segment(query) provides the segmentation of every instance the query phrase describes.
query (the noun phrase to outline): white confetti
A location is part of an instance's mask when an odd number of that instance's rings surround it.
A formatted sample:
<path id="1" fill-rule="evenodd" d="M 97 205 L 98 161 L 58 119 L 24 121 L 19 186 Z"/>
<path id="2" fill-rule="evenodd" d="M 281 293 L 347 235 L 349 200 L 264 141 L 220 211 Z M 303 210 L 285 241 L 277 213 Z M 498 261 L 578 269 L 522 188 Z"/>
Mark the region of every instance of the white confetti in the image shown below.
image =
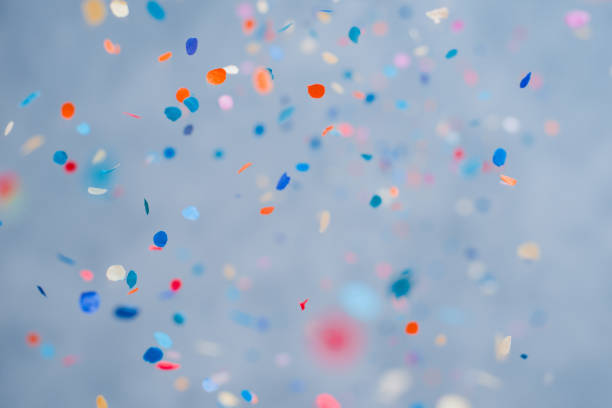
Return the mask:
<path id="1" fill-rule="evenodd" d="M 122 265 L 113 265 L 107 268 L 106 275 L 107 279 L 111 281 L 120 281 L 125 279 L 127 274 L 126 270 L 125 269 Z"/>
<path id="2" fill-rule="evenodd" d="M 4 136 L 8 136 L 12 130 L 14 125 L 14 121 L 10 121 L 6 126 L 4 132 Z"/>
<path id="3" fill-rule="evenodd" d="M 426 12 L 426 16 L 430 18 L 435 24 L 439 24 L 440 23 L 442 19 L 444 19 L 448 18 L 449 12 L 449 10 L 445 7 L 444 7 L 432 10 Z"/>
<path id="4" fill-rule="evenodd" d="M 103 188 L 92 187 L 88 187 L 88 193 L 92 195 L 101 195 L 105 194 L 108 190 Z"/>

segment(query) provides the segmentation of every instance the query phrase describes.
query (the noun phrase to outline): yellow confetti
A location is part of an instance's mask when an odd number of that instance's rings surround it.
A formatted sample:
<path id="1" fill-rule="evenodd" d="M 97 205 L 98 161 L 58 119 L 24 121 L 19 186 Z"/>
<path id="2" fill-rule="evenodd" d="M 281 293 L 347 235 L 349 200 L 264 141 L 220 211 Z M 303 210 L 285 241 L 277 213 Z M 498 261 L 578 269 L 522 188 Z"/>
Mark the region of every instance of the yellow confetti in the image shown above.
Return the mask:
<path id="1" fill-rule="evenodd" d="M 518 257 L 525 260 L 536 261 L 540 259 L 540 248 L 538 244 L 534 242 L 526 242 L 520 245 L 519 245 L 517 249 L 517 253 Z"/>
<path id="2" fill-rule="evenodd" d="M 129 14 L 129 8 L 127 2 L 123 0 L 112 0 L 110 4 L 110 7 L 111 11 L 116 17 L 121 18 L 127 17 Z"/>
<path id="3" fill-rule="evenodd" d="M 239 401 L 237 397 L 233 394 L 229 392 L 225 391 L 221 391 L 218 395 L 218 401 L 222 406 L 227 407 L 232 407 L 237 406 Z"/>
<path id="4" fill-rule="evenodd" d="M 12 130 L 14 125 L 14 121 L 10 121 L 5 128 L 4 132 L 4 136 L 8 136 Z"/>
<path id="5" fill-rule="evenodd" d="M 336 64 L 339 60 L 337 56 L 330 52 L 326 51 L 322 53 L 322 57 L 324 61 L 325 62 L 329 64 Z"/>
<path id="6" fill-rule="evenodd" d="M 97 408 L 108 408 L 108 405 L 106 400 L 103 395 L 98 395 L 96 398 L 96 404 Z"/>
<path id="7" fill-rule="evenodd" d="M 101 195 L 105 194 L 108 190 L 103 188 L 92 187 L 88 187 L 88 193 L 92 195 Z"/>
<path id="8" fill-rule="evenodd" d="M 423 45 L 414 49 L 414 51 L 413 51 L 415 56 L 420 57 L 426 56 L 428 54 L 429 50 L 428 46 L 424 45 Z"/>
<path id="9" fill-rule="evenodd" d="M 330 223 L 331 218 L 331 214 L 328 210 L 324 210 L 320 215 L 319 231 L 320 233 L 324 233 L 327 229 Z"/>
<path id="10" fill-rule="evenodd" d="M 107 155 L 105 150 L 103 149 L 99 149 L 95 154 L 92 160 L 92 164 L 97 164 L 105 160 Z"/>
<path id="11" fill-rule="evenodd" d="M 503 338 L 498 335 L 495 339 L 495 356 L 498 361 L 504 361 L 508 356 L 510 352 L 511 346 L 511 336 L 507 336 Z"/>
<path id="12" fill-rule="evenodd" d="M 236 270 L 234 266 L 230 264 L 226 264 L 225 266 L 224 264 L 223 273 L 224 277 L 228 280 L 232 280 L 235 278 L 236 274 Z"/>
<path id="13" fill-rule="evenodd" d="M 43 145 L 45 141 L 45 139 L 43 135 L 35 135 L 26 141 L 21 147 L 21 152 L 24 156 L 28 155 Z"/>
<path id="14" fill-rule="evenodd" d="M 448 18 L 449 12 L 449 10 L 445 7 L 444 7 L 432 10 L 426 12 L 426 16 L 430 18 L 435 24 L 439 24 L 440 23 L 442 19 L 444 19 Z"/>
<path id="15" fill-rule="evenodd" d="M 88 24 L 92 26 L 96 26 L 101 24 L 104 20 L 106 16 L 106 12 L 105 3 L 101 0 L 85 0 L 82 4 L 82 12 L 85 19 Z"/>

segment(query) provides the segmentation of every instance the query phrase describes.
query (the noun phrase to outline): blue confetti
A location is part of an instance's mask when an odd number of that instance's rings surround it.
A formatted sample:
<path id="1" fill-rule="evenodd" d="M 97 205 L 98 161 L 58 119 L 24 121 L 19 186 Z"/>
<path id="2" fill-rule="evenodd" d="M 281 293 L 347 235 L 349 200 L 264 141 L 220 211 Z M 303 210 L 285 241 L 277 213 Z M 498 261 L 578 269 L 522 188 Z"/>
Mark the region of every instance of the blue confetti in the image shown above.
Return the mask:
<path id="1" fill-rule="evenodd" d="M 531 76 L 531 72 L 529 72 L 520 82 L 520 88 L 524 88 L 529 84 Z"/>
<path id="2" fill-rule="evenodd" d="M 404 100 L 397 100 L 395 105 L 397 109 L 404 110 L 408 108 L 408 103 Z"/>
<path id="3" fill-rule="evenodd" d="M 394 66 L 390 65 L 386 65 L 383 69 L 383 72 L 387 77 L 392 78 L 396 76 L 397 74 L 397 70 Z"/>
<path id="4" fill-rule="evenodd" d="M 253 132 L 256 135 L 254 136 L 261 137 L 265 132 L 265 128 L 264 124 L 259 123 L 254 127 Z"/>
<path id="5" fill-rule="evenodd" d="M 456 56 L 458 52 L 458 50 L 456 49 L 452 49 L 448 51 L 445 57 L 446 59 L 450 59 Z"/>
<path id="6" fill-rule="evenodd" d="M 88 123 L 84 122 L 83 122 L 76 126 L 76 131 L 82 135 L 86 135 L 90 133 L 90 127 Z"/>
<path id="7" fill-rule="evenodd" d="M 276 188 L 276 189 L 280 191 L 286 188 L 286 187 L 289 183 L 291 179 L 287 174 L 286 172 L 284 173 L 283 173 L 278 181 Z"/>
<path id="8" fill-rule="evenodd" d="M 165 17 L 165 12 L 163 8 L 155 1 L 149 1 L 146 6 L 149 13 L 153 18 L 160 21 L 164 19 Z"/>
<path id="9" fill-rule="evenodd" d="M 144 199 L 144 206 L 146 214 L 147 216 L 149 213 L 149 205 L 146 199 Z"/>
<path id="10" fill-rule="evenodd" d="M 420 76 L 420 82 L 425 85 L 429 83 L 430 77 L 427 73 L 421 73 Z"/>
<path id="11" fill-rule="evenodd" d="M 2 220 L 1 222 L 0 220 L 0 226 L 4 225 L 3 224 Z"/>
<path id="12" fill-rule="evenodd" d="M 358 27 L 354 26 L 352 27 L 351 27 L 348 33 L 348 36 L 351 41 L 356 44 L 357 44 L 361 33 L 361 31 Z"/>
<path id="13" fill-rule="evenodd" d="M 271 79 L 274 80 L 274 76 L 273 72 L 271 68 L 265 68 L 269 71 Z M 281 51 L 281 59 L 282 57 L 282 49 Z"/>
<path id="14" fill-rule="evenodd" d="M 370 161 L 371 160 L 373 156 L 371 154 L 367 154 L 363 153 L 365 154 L 361 154 L 361 157 L 367 161 Z"/>
<path id="15" fill-rule="evenodd" d="M 241 393 L 241 395 L 245 401 L 250 402 L 252 399 L 252 395 L 250 391 L 246 390 L 242 390 Z"/>
<path id="16" fill-rule="evenodd" d="M 372 93 L 370 93 L 366 95 L 365 99 L 365 103 L 369 104 L 373 102 L 376 98 L 376 95 Z"/>
<path id="17" fill-rule="evenodd" d="M 482 164 L 479 160 L 472 158 L 464 161 L 461 166 L 460 170 L 463 176 L 468 178 L 471 177 L 475 176 L 478 172 L 482 165 Z"/>
<path id="18" fill-rule="evenodd" d="M 279 115 L 278 120 L 279 124 L 284 122 L 291 118 L 292 114 L 294 113 L 295 109 L 292 105 L 282 110 Z"/>
<path id="19" fill-rule="evenodd" d="M 309 166 L 310 167 L 308 163 L 299 163 L 296 165 L 296 169 L 301 172 L 305 172 L 309 170 Z"/>
<path id="20" fill-rule="evenodd" d="M 47 343 L 42 345 L 41 346 L 40 350 L 41 356 L 45 359 L 51 359 L 54 357 L 55 353 L 55 349 L 53 345 Z"/>
<path id="21" fill-rule="evenodd" d="M 164 113 L 169 120 L 174 121 L 178 120 L 181 117 L 182 113 L 180 109 L 176 107 L 166 107 L 164 111 Z"/>
<path id="22" fill-rule="evenodd" d="M 157 363 L 157 362 L 162 360 L 163 356 L 163 351 L 160 349 L 156 347 L 149 347 L 145 352 L 143 355 L 143 360 L 149 363 Z"/>
<path id="23" fill-rule="evenodd" d="M 183 133 L 185 135 L 191 135 L 193 131 L 194 127 L 192 124 L 189 124 L 184 128 Z"/>
<path id="24" fill-rule="evenodd" d="M 170 337 L 170 336 L 163 332 L 154 332 L 154 337 L 159 346 L 163 348 L 171 348 L 173 343 Z"/>
<path id="25" fill-rule="evenodd" d="M 199 101 L 194 97 L 193 96 L 186 98 L 183 102 L 183 103 L 192 113 L 197 111 L 199 107 Z"/>
<path id="26" fill-rule="evenodd" d="M 34 91 L 25 98 L 19 105 L 19 107 L 25 107 L 32 103 L 32 102 L 40 96 L 40 91 Z"/>
<path id="27" fill-rule="evenodd" d="M 251 326 L 253 321 L 253 317 L 243 312 L 237 310 L 233 310 L 230 314 L 230 318 L 236 323 L 243 326 L 247 327 Z"/>
<path id="28" fill-rule="evenodd" d="M 53 156 L 53 160 L 56 164 L 60 165 L 64 165 L 66 162 L 68 158 L 68 156 L 66 152 L 64 151 L 56 151 Z"/>
<path id="29" fill-rule="evenodd" d="M 170 147 L 166 147 L 163 152 L 164 157 L 167 159 L 171 159 L 175 156 L 176 152 L 174 148 Z"/>
<path id="30" fill-rule="evenodd" d="M 369 286 L 365 284 L 357 282 L 353 282 L 346 285 L 340 290 L 339 297 L 340 304 L 346 313 L 357 319 L 364 321 L 369 321 L 375 319 L 381 310 L 381 303 L 380 299 L 374 290 Z"/>
<path id="31" fill-rule="evenodd" d="M 502 148 L 497 148 L 494 153 L 492 160 L 495 165 L 499 167 L 503 166 L 505 163 L 507 155 L 507 152 Z"/>
<path id="32" fill-rule="evenodd" d="M 209 393 L 216 391 L 218 389 L 218 385 L 212 380 L 209 378 L 205 378 L 202 382 L 202 386 L 205 391 Z"/>
<path id="33" fill-rule="evenodd" d="M 87 292 L 83 292 L 80 297 L 79 303 L 82 311 L 89 314 L 93 313 L 97 311 L 100 305 L 100 298 L 98 293 L 94 291 Z"/>
<path id="34" fill-rule="evenodd" d="M 214 152 L 213 157 L 214 155 L 215 159 L 222 159 L 224 155 L 224 151 L 221 149 L 216 149 Z"/>
<path id="35" fill-rule="evenodd" d="M 292 26 L 295 24 L 293 23 L 295 22 L 291 21 L 284 26 L 280 28 L 277 32 L 279 33 L 283 32 L 287 30 Z"/>
<path id="36" fill-rule="evenodd" d="M 370 201 L 370 206 L 374 208 L 377 208 L 382 202 L 382 198 L 378 195 L 373 195 Z"/>
<path id="37" fill-rule="evenodd" d="M 204 273 L 205 269 L 204 265 L 200 264 L 202 263 L 197 263 L 192 266 L 192 273 L 196 275 L 201 275 Z"/>
<path id="38" fill-rule="evenodd" d="M 64 254 L 58 253 L 57 256 L 60 261 L 69 265 L 74 265 L 75 263 L 76 262 L 72 259 L 63 255 Z"/>
<path id="39" fill-rule="evenodd" d="M 519 356 L 523 359 L 526 360 L 528 357 L 528 355 L 524 353 L 523 353 Z"/>
<path id="40" fill-rule="evenodd" d="M 47 297 L 47 296 L 43 288 L 42 287 L 37 285 L 37 287 L 40 293 L 45 297 Z"/>
<path id="41" fill-rule="evenodd" d="M 134 307 L 126 306 L 119 306 L 114 310 L 114 314 L 117 318 L 121 319 L 128 320 L 135 318 L 139 313 L 139 312 L 138 308 Z"/>
<path id="42" fill-rule="evenodd" d="M 185 219 L 190 220 L 194 220 L 194 221 L 198 219 L 200 215 L 199 212 L 195 206 L 188 206 L 182 210 L 182 215 Z"/>
<path id="43" fill-rule="evenodd" d="M 194 55 L 197 50 L 198 45 L 198 41 L 197 38 L 192 37 L 187 39 L 186 44 L 186 53 L 189 55 Z"/>
<path id="44" fill-rule="evenodd" d="M 127 276 L 126 281 L 127 284 L 130 289 L 134 287 L 136 285 L 137 281 L 137 275 L 135 271 L 131 270 L 130 270 Z"/>
<path id="45" fill-rule="evenodd" d="M 154 244 L 158 247 L 163 247 L 167 244 L 168 236 L 167 238 L 167 233 L 164 231 L 159 231 L 154 235 L 153 240 Z"/>
<path id="46" fill-rule="evenodd" d="M 185 317 L 180 313 L 175 313 L 173 316 L 173 321 L 178 325 L 183 325 L 185 321 Z"/>
<path id="47" fill-rule="evenodd" d="M 412 15 L 412 9 L 411 7 L 407 5 L 404 5 L 400 7 L 398 11 L 399 14 L 402 19 L 409 19 Z"/>

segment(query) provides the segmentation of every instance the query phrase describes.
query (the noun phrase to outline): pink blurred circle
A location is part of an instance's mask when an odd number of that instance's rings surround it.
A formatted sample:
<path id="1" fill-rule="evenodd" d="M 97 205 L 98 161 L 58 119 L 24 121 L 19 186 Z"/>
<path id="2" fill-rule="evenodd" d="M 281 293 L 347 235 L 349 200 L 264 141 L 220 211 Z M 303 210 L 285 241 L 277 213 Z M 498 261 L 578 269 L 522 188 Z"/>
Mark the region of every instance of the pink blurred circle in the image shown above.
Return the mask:
<path id="1" fill-rule="evenodd" d="M 404 53 L 396 53 L 394 57 L 394 65 L 398 68 L 406 68 L 410 66 L 411 64 L 411 59 L 409 55 Z"/>
<path id="2" fill-rule="evenodd" d="M 93 280 L 94 276 L 93 272 L 92 272 L 89 270 L 81 270 L 80 273 L 81 278 L 85 281 L 89 282 L 89 281 Z"/>
<path id="3" fill-rule="evenodd" d="M 341 408 L 341 405 L 332 395 L 328 394 L 320 394 L 316 397 L 316 401 L 317 408 Z"/>
<path id="4" fill-rule="evenodd" d="M 332 313 L 310 323 L 306 329 L 307 342 L 310 350 L 319 361 L 324 364 L 329 366 L 341 368 L 349 365 L 355 361 L 363 352 L 365 340 L 363 332 L 359 325 L 348 315 L 341 313 Z"/>
<path id="5" fill-rule="evenodd" d="M 234 104 L 232 97 L 229 95 L 221 95 L 218 100 L 219 107 L 223 110 L 230 110 L 233 108 Z"/>
<path id="6" fill-rule="evenodd" d="M 463 30 L 464 26 L 464 22 L 461 20 L 454 20 L 451 26 L 452 31 L 456 33 L 457 33 Z"/>
<path id="7" fill-rule="evenodd" d="M 568 26 L 573 29 L 577 29 L 582 27 L 586 25 L 590 22 L 590 15 L 588 12 L 581 10 L 572 10 L 567 12 L 565 16 L 565 21 Z"/>

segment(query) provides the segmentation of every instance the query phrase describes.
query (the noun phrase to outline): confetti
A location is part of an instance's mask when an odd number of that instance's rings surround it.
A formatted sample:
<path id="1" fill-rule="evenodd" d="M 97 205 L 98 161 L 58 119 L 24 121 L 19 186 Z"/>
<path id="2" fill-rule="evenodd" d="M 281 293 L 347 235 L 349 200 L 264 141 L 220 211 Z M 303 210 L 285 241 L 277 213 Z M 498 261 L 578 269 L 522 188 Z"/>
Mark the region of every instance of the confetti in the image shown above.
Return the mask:
<path id="1" fill-rule="evenodd" d="M 319 233 L 324 233 L 327 229 L 330 223 L 331 219 L 331 215 L 329 211 L 325 210 L 321 212 L 319 222 Z"/>
<path id="2" fill-rule="evenodd" d="M 511 336 L 507 336 L 503 338 L 497 336 L 495 340 L 495 355 L 497 361 L 504 361 L 508 356 L 510 352 L 511 348 Z"/>
<path id="3" fill-rule="evenodd" d="M 82 135 L 86 135 L 90 133 L 90 127 L 88 123 L 84 122 L 83 122 L 76 126 L 76 131 Z"/>
<path id="4" fill-rule="evenodd" d="M 141 118 L 141 116 L 127 112 L 123 112 L 123 114 L 127 115 L 134 118 L 139 119 Z"/>
<path id="5" fill-rule="evenodd" d="M 115 17 L 120 18 L 124 18 L 128 16 L 129 14 L 129 8 L 127 2 L 123 0 L 112 0 L 109 6 L 111 11 Z"/>
<path id="6" fill-rule="evenodd" d="M 161 361 L 156 364 L 157 368 L 164 371 L 175 370 L 180 368 L 180 364 L 165 361 Z"/>
<path id="7" fill-rule="evenodd" d="M 26 336 L 26 344 L 30 347 L 36 347 L 40 345 L 41 339 L 39 334 L 35 332 L 28 332 Z"/>
<path id="8" fill-rule="evenodd" d="M 99 394 L 96 398 L 96 407 L 99 408 L 108 408 L 108 405 L 106 400 L 104 396 L 100 395 Z"/>
<path id="9" fill-rule="evenodd" d="M 72 173 L 76 171 L 77 167 L 77 163 L 73 161 L 67 161 L 65 165 L 64 164 L 64 169 L 66 172 L 67 173 Z"/>
<path id="10" fill-rule="evenodd" d="M 176 107 L 169 107 L 165 108 L 164 113 L 168 119 L 174 122 L 180 118 L 182 114 L 180 109 Z"/>
<path id="11" fill-rule="evenodd" d="M 154 244 L 158 247 L 163 248 L 166 244 L 168 239 L 167 235 L 165 231 L 159 231 L 154 235 L 153 240 Z"/>
<path id="12" fill-rule="evenodd" d="M 323 61 L 327 63 L 328 64 L 332 65 L 336 64 L 339 60 L 337 56 L 332 53 L 328 51 L 326 51 L 322 53 L 322 55 Z"/>
<path id="13" fill-rule="evenodd" d="M 59 258 L 57 259 L 64 263 L 70 265 L 74 265 L 75 263 L 76 262 L 72 259 L 60 253 L 58 253 L 57 257 Z"/>
<path id="14" fill-rule="evenodd" d="M 73 103 L 71 102 L 65 102 L 61 107 L 61 115 L 64 119 L 68 120 L 72 118 L 75 112 L 75 108 Z"/>
<path id="15" fill-rule="evenodd" d="M 128 292 L 127 294 L 130 295 L 135 293 L 140 290 L 138 289 L 140 288 L 135 288 L 129 291 Z"/>
<path id="16" fill-rule="evenodd" d="M 158 362 L 162 360 L 163 356 L 163 352 L 160 348 L 156 347 L 149 347 L 145 352 L 143 355 L 143 360 L 149 363 L 153 364 Z"/>
<path id="17" fill-rule="evenodd" d="M 267 207 L 264 207 L 260 209 L 260 214 L 264 215 L 268 215 L 272 213 L 274 211 L 275 207 L 271 206 Z"/>
<path id="18" fill-rule="evenodd" d="M 35 100 L 40 96 L 40 91 L 35 91 L 31 93 L 18 105 L 21 107 L 25 107 L 32 103 Z"/>
<path id="19" fill-rule="evenodd" d="M 190 220 L 194 221 L 198 219 L 200 216 L 200 214 L 198 210 L 195 206 L 188 206 L 182 210 L 182 215 L 186 220 Z"/>
<path id="20" fill-rule="evenodd" d="M 300 304 L 301 310 L 305 310 L 306 303 L 307 303 L 309 299 L 307 299 L 302 302 L 300 302 Z"/>
<path id="21" fill-rule="evenodd" d="M 176 93 L 176 97 L 177 101 L 182 103 L 184 100 L 190 96 L 190 91 L 186 88 L 179 88 Z"/>
<path id="22" fill-rule="evenodd" d="M 35 135 L 27 140 L 21 147 L 21 154 L 25 156 L 30 154 L 34 151 L 39 148 L 44 144 L 45 140 L 44 136 L 40 135 Z"/>
<path id="23" fill-rule="evenodd" d="M 164 20 L 165 16 L 165 12 L 163 8 L 155 1 L 148 1 L 146 5 L 147 10 L 150 15 L 155 19 L 159 21 Z"/>
<path id="24" fill-rule="evenodd" d="M 501 182 L 507 185 L 511 186 L 515 186 L 517 182 L 517 180 L 511 177 L 503 175 L 500 175 Z"/>
<path id="25" fill-rule="evenodd" d="M 540 249 L 539 245 L 535 242 L 526 242 L 518 246 L 517 251 L 517 256 L 523 260 L 536 261 L 540 259 Z"/>
<path id="26" fill-rule="evenodd" d="M 444 19 L 448 18 L 449 12 L 449 10 L 445 7 L 441 7 L 443 8 L 434 9 L 427 12 L 426 11 L 426 16 L 432 20 L 435 24 L 439 24 L 440 23 L 442 19 Z"/>
<path id="27" fill-rule="evenodd" d="M 361 156 L 364 160 L 369 161 L 371 160 L 373 156 L 371 154 L 367 154 L 363 153 L 365 154 L 361 154 Z"/>
<path id="28" fill-rule="evenodd" d="M 87 0 L 82 2 L 82 12 L 85 19 L 87 23 L 91 26 L 96 26 L 101 24 L 105 20 L 106 16 L 106 6 L 102 0 Z"/>
<path id="29" fill-rule="evenodd" d="M 4 130 L 4 136 L 8 136 L 11 132 L 14 126 L 14 121 L 9 121 L 9 122 L 6 126 Z"/>
<path id="30" fill-rule="evenodd" d="M 92 280 L 93 280 L 94 276 L 93 272 L 92 272 L 89 270 L 81 270 L 80 273 L 81 278 L 85 281 L 88 282 Z"/>
<path id="31" fill-rule="evenodd" d="M 111 281 L 120 281 L 125 279 L 127 274 L 127 272 L 123 266 L 121 265 L 112 265 L 107 268 L 106 275 L 107 279 Z"/>
<path id="32" fill-rule="evenodd" d="M 591 16 L 588 12 L 581 10 L 572 10 L 567 12 L 565 16 L 565 22 L 570 28 L 575 29 L 579 29 L 589 24 Z"/>
<path id="33" fill-rule="evenodd" d="M 170 289 L 172 292 L 176 292 L 179 291 L 182 286 L 182 281 L 179 279 L 173 279 L 170 283 Z"/>
<path id="34" fill-rule="evenodd" d="M 227 75 L 226 70 L 222 68 L 217 68 L 207 72 L 206 78 L 207 82 L 212 85 L 219 85 L 225 82 Z"/>
<path id="35" fill-rule="evenodd" d="M 108 189 L 103 188 L 93 187 L 89 186 L 87 191 L 90 195 L 99 196 L 97 195 L 102 195 L 108 192 Z"/>
<path id="36" fill-rule="evenodd" d="M 245 170 L 251 166 L 252 166 L 252 163 L 250 162 L 246 163 L 237 171 L 237 174 L 239 174 L 243 172 Z"/>
<path id="37" fill-rule="evenodd" d="M 136 285 L 137 281 L 137 275 L 135 271 L 131 270 L 130 270 L 127 276 L 126 281 L 127 284 L 130 289 L 131 289 Z"/>
<path id="38" fill-rule="evenodd" d="M 234 104 L 232 97 L 229 95 L 221 95 L 218 100 L 218 104 L 221 109 L 224 110 L 230 110 L 233 108 Z"/>
<path id="39" fill-rule="evenodd" d="M 44 290 L 41 286 L 37 285 L 38 290 L 41 294 L 42 295 L 45 297 L 47 297 L 47 295 Z"/>
<path id="40" fill-rule="evenodd" d="M 452 49 L 447 52 L 445 57 L 446 59 L 450 59 L 454 57 L 458 54 L 458 50 L 456 49 Z"/>
<path id="41" fill-rule="evenodd" d="M 186 51 L 187 55 L 193 55 L 197 52 L 198 42 L 197 38 L 191 37 L 186 40 L 186 45 L 185 43 Z"/>
<path id="42" fill-rule="evenodd" d="M 280 33 L 286 31 L 293 27 L 295 23 L 294 21 L 290 21 L 287 23 L 276 32 Z"/>
<path id="43" fill-rule="evenodd" d="M 163 348 L 171 348 L 173 343 L 170 337 L 166 333 L 162 332 L 154 332 L 154 337 L 159 346 Z"/>
<path id="44" fill-rule="evenodd" d="M 192 96 L 187 98 L 183 101 L 184 105 L 188 108 L 191 113 L 196 112 L 199 108 L 199 101 L 194 97 Z"/>
<path id="45" fill-rule="evenodd" d="M 323 85 L 319 84 L 313 84 L 308 86 L 307 88 L 309 96 L 312 98 L 318 99 L 323 97 L 325 93 L 325 88 Z"/>
<path id="46" fill-rule="evenodd" d="M 97 311 L 100 305 L 100 298 L 97 292 L 93 291 L 83 292 L 80 297 L 79 303 L 82 311 L 89 314 L 93 313 Z"/>
<path id="47" fill-rule="evenodd" d="M 318 394 L 315 401 L 317 408 L 342 408 L 341 404 L 331 395 L 329 394 Z"/>
<path id="48" fill-rule="evenodd" d="M 463 397 L 459 395 L 452 394 L 448 394 L 439 398 L 436 403 L 435 408 L 471 408 L 471 405 L 468 400 Z"/>
<path id="49" fill-rule="evenodd" d="M 327 127 L 323 130 L 322 135 L 322 137 L 326 136 L 332 129 L 333 131 L 334 126 L 332 125 L 331 125 Z"/>
<path id="50" fill-rule="evenodd" d="M 524 360 L 526 360 L 528 357 L 528 355 L 524 353 L 523 353 L 519 356 Z"/>
<path id="51" fill-rule="evenodd" d="M 524 88 L 529 84 L 531 77 L 531 72 L 530 72 L 526 74 L 520 82 L 519 86 L 521 87 L 519 88 Z"/>
<path id="52" fill-rule="evenodd" d="M 149 215 L 149 205 L 146 199 L 144 199 L 144 206 L 146 215 Z"/>
<path id="53" fill-rule="evenodd" d="M 68 158 L 68 155 L 63 151 L 56 151 L 53 156 L 53 162 L 59 165 L 64 165 L 66 162 Z"/>
<path id="54" fill-rule="evenodd" d="M 503 148 L 500 148 L 496 149 L 493 155 L 492 161 L 496 166 L 500 167 L 504 165 L 506 160 L 507 152 Z"/>
<path id="55" fill-rule="evenodd" d="M 352 27 L 351 27 L 348 33 L 348 36 L 351 41 L 356 44 L 358 43 L 359 38 L 361 34 L 361 30 L 358 27 L 354 26 Z"/>
<path id="56" fill-rule="evenodd" d="M 250 391 L 246 390 L 242 390 L 241 393 L 241 395 L 246 402 L 251 402 L 253 398 L 253 397 Z"/>
<path id="57" fill-rule="evenodd" d="M 114 311 L 114 315 L 118 318 L 122 320 L 130 320 L 134 318 L 139 314 L 139 310 L 137 308 L 128 306 L 117 306 Z"/>
<path id="58" fill-rule="evenodd" d="M 373 195 L 370 201 L 370 206 L 374 208 L 377 208 L 382 202 L 382 198 L 378 195 Z"/>
<path id="59" fill-rule="evenodd" d="M 296 165 L 296 169 L 301 172 L 306 172 L 309 170 L 310 166 L 308 163 L 299 163 Z"/>
<path id="60" fill-rule="evenodd" d="M 252 81 L 254 89 L 260 94 L 264 95 L 273 91 L 274 85 L 270 71 L 262 67 L 255 69 L 252 77 Z"/>
<path id="61" fill-rule="evenodd" d="M 289 183 L 291 179 L 286 173 L 283 173 L 279 179 L 277 184 L 275 189 L 281 191 L 285 189 Z"/>
<path id="62" fill-rule="evenodd" d="M 281 124 L 289 120 L 295 111 L 295 109 L 293 106 L 289 106 L 281 111 L 278 118 L 278 123 Z"/>
<path id="63" fill-rule="evenodd" d="M 158 62 L 163 62 L 169 60 L 172 56 L 173 55 L 172 52 L 166 52 L 158 56 Z"/>

